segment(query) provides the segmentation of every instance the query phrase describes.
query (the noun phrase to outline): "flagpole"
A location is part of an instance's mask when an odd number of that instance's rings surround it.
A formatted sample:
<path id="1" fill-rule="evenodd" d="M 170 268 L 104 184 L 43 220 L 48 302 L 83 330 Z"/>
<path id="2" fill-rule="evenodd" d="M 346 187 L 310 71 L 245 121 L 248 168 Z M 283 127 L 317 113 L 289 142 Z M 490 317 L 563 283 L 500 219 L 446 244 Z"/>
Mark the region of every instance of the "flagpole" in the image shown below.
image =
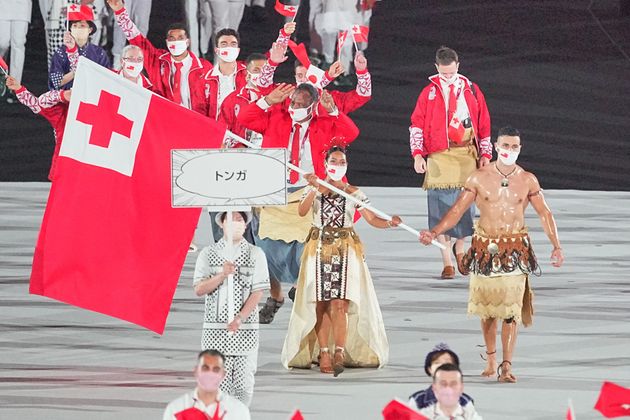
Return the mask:
<path id="1" fill-rule="evenodd" d="M 391 221 L 392 217 L 389 215 L 360 200 L 323 180 L 318 178 L 317 182 L 321 185 L 331 190 L 353 202 L 360 205 L 361 208 L 369 210 L 384 219 Z M 253 149 L 262 149 L 260 147 L 227 130 L 231 138 L 235 139 Z M 401 223 L 397 226 L 413 234 L 414 236 L 419 237 L 420 232 L 403 223 Z M 299 167 L 287 162 L 287 167 L 305 176 L 308 172 Z M 444 245 L 433 239 L 431 243 L 435 246 L 441 249 L 447 249 Z"/>
<path id="2" fill-rule="evenodd" d="M 296 17 L 299 10 L 299 5 L 297 5 L 296 8 L 295 13 L 292 17 L 291 21 L 289 22 L 294 22 Z"/>
<path id="3" fill-rule="evenodd" d="M 355 38 L 354 33 L 351 26 L 349 32 L 352 36 L 353 43 L 357 52 L 359 52 L 359 48 Z"/>

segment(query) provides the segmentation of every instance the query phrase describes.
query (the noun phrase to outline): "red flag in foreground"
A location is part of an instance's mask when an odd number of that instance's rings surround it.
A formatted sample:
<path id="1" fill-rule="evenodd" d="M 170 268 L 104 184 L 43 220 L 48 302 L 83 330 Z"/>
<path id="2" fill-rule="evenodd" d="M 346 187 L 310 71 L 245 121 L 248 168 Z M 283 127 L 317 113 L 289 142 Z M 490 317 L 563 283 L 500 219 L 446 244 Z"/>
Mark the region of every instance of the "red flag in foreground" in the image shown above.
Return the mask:
<path id="1" fill-rule="evenodd" d="M 352 28 L 352 34 L 354 38 L 355 42 L 359 43 L 362 42 L 368 42 L 369 28 L 368 26 L 358 25 L 353 25 Z"/>
<path id="2" fill-rule="evenodd" d="M 338 32 L 337 49 L 337 55 L 338 59 L 340 57 L 341 51 L 344 45 L 348 35 L 348 31 L 347 30 L 345 31 L 340 31 Z"/>
<path id="3" fill-rule="evenodd" d="M 569 399 L 568 404 L 568 409 L 566 415 L 566 420 L 576 420 L 572 403 L 571 399 Z"/>
<path id="4" fill-rule="evenodd" d="M 602 413 L 607 418 L 626 416 L 630 416 L 630 389 L 618 385 L 611 382 L 605 381 L 602 386 L 598 400 L 596 403 L 594 408 Z"/>
<path id="5" fill-rule="evenodd" d="M 384 420 L 429 420 L 419 413 L 403 403 L 397 400 L 393 400 L 386 405 L 382 412 Z"/>
<path id="6" fill-rule="evenodd" d="M 75 79 L 62 143 L 56 169 L 56 178 L 52 185 L 35 251 L 30 284 L 30 292 L 135 323 L 161 334 L 163 330 L 182 268 L 200 213 L 200 209 L 174 209 L 171 205 L 171 176 L 170 161 L 171 149 L 194 148 L 219 148 L 226 130 L 212 120 L 188 110 L 123 79 L 109 70 L 81 57 Z"/>
<path id="7" fill-rule="evenodd" d="M 0 69 L 2 69 L 5 74 L 8 75 L 8 73 L 9 69 L 7 64 L 4 59 L 0 55 Z"/>
<path id="8" fill-rule="evenodd" d="M 290 420 L 304 420 L 304 418 L 300 410 L 296 410 L 292 416 Z"/>
<path id="9" fill-rule="evenodd" d="M 297 6 L 287 5 L 281 3 L 280 0 L 276 0 L 276 2 L 274 8 L 278 13 L 284 16 L 289 17 L 294 17 L 297 13 L 298 8 Z"/>
<path id="10" fill-rule="evenodd" d="M 176 420 L 209 420 L 209 416 L 202 411 L 198 409 L 193 407 L 179 412 L 175 414 Z"/>

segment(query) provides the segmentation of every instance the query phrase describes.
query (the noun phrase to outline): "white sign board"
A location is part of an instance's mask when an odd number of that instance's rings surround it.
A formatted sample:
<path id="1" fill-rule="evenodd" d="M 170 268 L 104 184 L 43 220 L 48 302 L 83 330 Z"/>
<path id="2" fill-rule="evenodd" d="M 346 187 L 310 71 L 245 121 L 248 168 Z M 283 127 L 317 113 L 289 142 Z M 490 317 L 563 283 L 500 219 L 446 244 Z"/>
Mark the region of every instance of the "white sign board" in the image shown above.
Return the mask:
<path id="1" fill-rule="evenodd" d="M 287 177 L 286 160 L 286 149 L 260 149 L 238 148 L 239 149 L 171 150 L 172 196 L 172 207 L 194 207 L 219 206 L 226 210 L 237 207 L 250 206 L 287 205 L 286 181 Z"/>

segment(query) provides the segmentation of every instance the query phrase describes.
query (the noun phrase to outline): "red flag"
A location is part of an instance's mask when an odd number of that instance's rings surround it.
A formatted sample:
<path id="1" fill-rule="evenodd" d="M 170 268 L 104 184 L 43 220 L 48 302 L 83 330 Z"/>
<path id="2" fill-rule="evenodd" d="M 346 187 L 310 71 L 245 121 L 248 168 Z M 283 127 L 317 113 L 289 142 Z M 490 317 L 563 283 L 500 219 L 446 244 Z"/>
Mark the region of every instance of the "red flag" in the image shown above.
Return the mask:
<path id="1" fill-rule="evenodd" d="M 338 32 L 337 49 L 337 56 L 340 57 L 341 51 L 344 45 L 347 38 L 348 33 L 347 29 L 346 31 L 340 31 Z"/>
<path id="2" fill-rule="evenodd" d="M 382 412 L 384 420 L 429 420 L 419 413 L 408 406 L 397 400 L 393 400 L 386 405 Z"/>
<path id="3" fill-rule="evenodd" d="M 300 410 L 296 410 L 292 416 L 290 420 L 304 420 L 304 418 Z"/>
<path id="4" fill-rule="evenodd" d="M 171 176 L 170 161 L 171 149 L 220 147 L 226 128 L 211 120 L 126 81 L 107 69 L 81 57 L 73 88 L 73 92 L 56 169 L 56 178 L 52 185 L 35 252 L 30 284 L 30 292 L 135 323 L 161 334 L 164 326 L 183 265 L 200 213 L 200 208 L 176 209 L 171 206 Z"/>
<path id="5" fill-rule="evenodd" d="M 286 5 L 281 3 L 280 0 L 276 0 L 275 6 L 274 9 L 280 14 L 287 17 L 293 17 L 297 14 L 298 6 Z"/>
<path id="6" fill-rule="evenodd" d="M 352 28 L 352 34 L 354 38 L 355 42 L 359 43 L 362 42 L 368 42 L 369 27 L 368 26 L 358 25 L 353 25 Z"/>
<path id="7" fill-rule="evenodd" d="M 192 407 L 177 413 L 175 415 L 176 420 L 208 420 L 209 416 L 202 411 L 196 408 Z"/>
<path id="8" fill-rule="evenodd" d="M 566 420 L 576 420 L 572 403 L 571 399 L 569 399 L 568 404 L 568 409 L 566 415 Z"/>
<path id="9" fill-rule="evenodd" d="M 289 47 L 295 56 L 298 60 L 304 67 L 308 68 L 311 64 L 305 45 L 302 43 L 296 44 L 293 40 L 289 39 L 288 44 Z"/>
<path id="10" fill-rule="evenodd" d="M 0 57 L 0 68 L 5 71 L 4 72 L 8 74 L 8 71 L 9 69 L 7 64 L 1 55 Z"/>
<path id="11" fill-rule="evenodd" d="M 82 5 L 72 4 L 67 7 L 67 21 L 79 21 L 83 20 L 88 21 L 94 21 L 94 15 L 93 11 L 91 7 L 87 5 Z"/>
<path id="12" fill-rule="evenodd" d="M 630 416 L 630 389 L 618 385 L 611 382 L 605 381 L 602 386 L 598 400 L 596 403 L 594 408 L 602 413 L 604 417 L 609 418 L 625 416 Z"/>

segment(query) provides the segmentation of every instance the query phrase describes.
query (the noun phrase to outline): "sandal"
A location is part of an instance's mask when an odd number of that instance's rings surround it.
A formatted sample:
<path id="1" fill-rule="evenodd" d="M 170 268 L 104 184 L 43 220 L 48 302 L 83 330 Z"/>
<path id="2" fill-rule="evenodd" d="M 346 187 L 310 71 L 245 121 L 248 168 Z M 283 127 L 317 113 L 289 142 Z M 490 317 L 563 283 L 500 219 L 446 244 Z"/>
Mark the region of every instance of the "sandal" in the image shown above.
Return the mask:
<path id="1" fill-rule="evenodd" d="M 486 368 L 481 374 L 482 377 L 491 377 L 494 373 L 494 369 L 493 369 L 486 367 Z M 496 354 L 496 350 L 492 352 L 485 351 L 486 355 L 488 356 Z M 480 356 L 482 360 L 487 361 L 488 359 L 488 357 L 484 357 L 480 352 Z"/>
<path id="2" fill-rule="evenodd" d="M 516 383 L 517 380 L 515 376 L 509 370 L 506 374 L 505 372 L 505 368 L 504 370 L 503 365 L 507 363 L 511 366 L 512 365 L 510 361 L 506 360 L 503 360 L 497 369 L 497 378 L 498 382 L 505 383 Z"/>
<path id="3" fill-rule="evenodd" d="M 260 309 L 259 314 L 259 324 L 270 324 L 274 319 L 276 312 L 282 307 L 284 303 L 284 298 L 282 301 L 278 301 L 272 298 L 273 297 L 268 297 L 264 306 Z"/>
<path id="4" fill-rule="evenodd" d="M 336 377 L 344 371 L 345 352 L 343 348 L 337 348 L 336 350 L 335 348 L 334 359 L 333 367 L 334 373 L 334 377 Z"/>
<path id="5" fill-rule="evenodd" d="M 320 355 L 318 356 L 319 362 L 319 368 L 321 373 L 330 374 L 334 372 L 332 365 L 331 357 L 329 352 L 326 348 L 326 350 L 320 350 Z"/>

